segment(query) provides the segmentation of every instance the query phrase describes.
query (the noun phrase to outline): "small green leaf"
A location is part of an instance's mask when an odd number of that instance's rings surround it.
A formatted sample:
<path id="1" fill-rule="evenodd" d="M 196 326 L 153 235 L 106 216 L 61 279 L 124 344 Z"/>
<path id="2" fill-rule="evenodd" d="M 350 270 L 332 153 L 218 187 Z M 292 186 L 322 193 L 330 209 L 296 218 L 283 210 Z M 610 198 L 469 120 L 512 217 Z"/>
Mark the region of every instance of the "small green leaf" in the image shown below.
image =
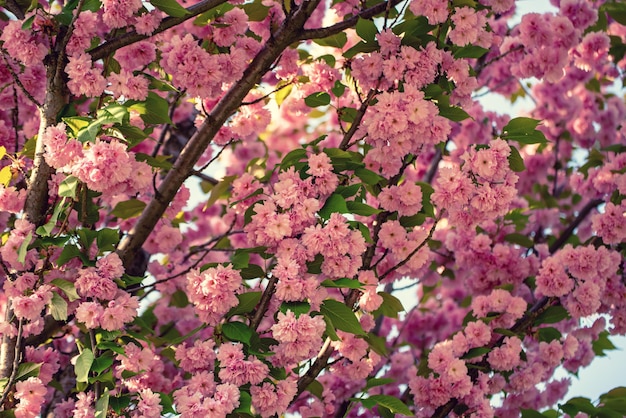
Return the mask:
<path id="1" fill-rule="evenodd" d="M 239 176 L 233 175 L 229 176 L 226 176 L 216 185 L 211 189 L 211 193 L 204 208 L 209 208 L 220 198 L 224 196 L 229 189 L 232 182 Z"/>
<path id="2" fill-rule="evenodd" d="M 109 400 L 109 405 L 113 410 L 115 412 L 119 415 L 121 415 L 121 412 L 130 405 L 131 399 L 130 395 L 121 395 L 123 396 L 115 397 L 110 397 Z"/>
<path id="3" fill-rule="evenodd" d="M 367 383 L 364 389 L 368 389 L 374 387 L 380 386 L 387 385 L 396 381 L 396 379 L 390 378 L 372 378 L 367 380 Z"/>
<path id="4" fill-rule="evenodd" d="M 72 259 L 76 257 L 80 257 L 82 253 L 77 246 L 73 244 L 69 244 L 64 247 L 56 262 L 57 266 L 62 266 Z"/>
<path id="5" fill-rule="evenodd" d="M 146 203 L 140 200 L 136 199 L 128 199 L 130 200 L 122 201 L 118 202 L 115 207 L 110 214 L 121 219 L 127 219 L 135 217 L 140 215 L 143 211 L 146 206 Z"/>
<path id="6" fill-rule="evenodd" d="M 452 106 L 444 106 L 440 105 L 439 108 L 439 115 L 452 121 L 457 122 L 462 121 L 471 117 L 467 112 L 462 109 L 458 107 Z"/>
<path id="7" fill-rule="evenodd" d="M 491 351 L 489 348 L 483 347 L 477 347 L 469 350 L 466 354 L 461 357 L 463 359 L 470 359 L 485 355 Z"/>
<path id="8" fill-rule="evenodd" d="M 565 308 L 561 306 L 551 306 L 539 315 L 536 319 L 534 324 L 537 325 L 543 324 L 556 323 L 561 321 L 569 316 L 569 314 Z"/>
<path id="9" fill-rule="evenodd" d="M 510 146 L 511 151 L 508 157 L 509 166 L 513 172 L 521 172 L 525 170 L 525 165 L 523 159 L 520 154 L 516 147 Z"/>
<path id="10" fill-rule="evenodd" d="M 368 20 L 359 18 L 356 24 L 355 28 L 357 33 L 362 39 L 368 43 L 375 42 L 375 37 L 378 32 L 378 30 L 375 24 L 372 20 Z"/>
<path id="11" fill-rule="evenodd" d="M 321 282 L 321 286 L 329 288 L 344 288 L 357 289 L 361 289 L 363 286 L 359 281 L 355 279 L 344 278 L 340 278 L 336 280 L 331 280 L 327 279 Z"/>
<path id="12" fill-rule="evenodd" d="M 28 246 L 30 245 L 32 237 L 32 232 L 29 232 L 20 246 L 18 250 L 18 259 L 17 257 L 18 262 L 23 263 L 25 262 L 26 255 L 28 250 Z"/>
<path id="13" fill-rule="evenodd" d="M 228 312 L 227 317 L 244 314 L 252 312 L 257 305 L 261 298 L 263 292 L 257 291 L 259 292 L 250 292 L 244 293 L 237 295 L 239 301 L 238 305 L 234 307 Z"/>
<path id="14" fill-rule="evenodd" d="M 626 4 L 619 2 L 614 2 L 608 3 L 608 2 L 599 7 L 601 12 L 605 12 L 614 20 L 622 25 L 626 25 Z"/>
<path id="15" fill-rule="evenodd" d="M 616 346 L 610 341 L 608 331 L 602 331 L 599 335 L 597 340 L 592 341 L 592 348 L 596 356 L 605 356 L 604 351 L 615 350 Z"/>
<path id="16" fill-rule="evenodd" d="M 249 3 L 241 5 L 241 8 L 246 12 L 249 21 L 255 22 L 259 22 L 264 20 L 268 15 L 270 8 L 269 6 L 265 6 L 261 1 L 257 0 L 256 1 Z"/>
<path id="17" fill-rule="evenodd" d="M 139 113 L 143 121 L 148 124 L 171 124 L 172 122 L 169 116 L 169 104 L 166 99 L 163 98 L 153 92 L 149 92 L 146 101 L 128 101 L 124 104 L 130 109 Z M 177 4 L 175 0 L 158 0 L 160 1 L 169 2 Z M 180 4 L 181 9 L 185 10 Z"/>
<path id="18" fill-rule="evenodd" d="M 76 192 L 79 182 L 78 178 L 71 175 L 65 178 L 60 184 L 58 188 L 58 192 L 59 196 L 64 197 L 68 197 L 74 200 L 76 196 Z"/>
<path id="19" fill-rule="evenodd" d="M 310 311 L 310 304 L 306 302 L 300 301 L 294 301 L 292 302 L 282 302 L 279 308 L 280 311 L 285 314 L 289 311 L 292 311 L 296 318 L 303 314 L 308 314 Z"/>
<path id="20" fill-rule="evenodd" d="M 364 203 L 356 201 L 346 201 L 346 205 L 349 213 L 362 216 L 369 216 L 377 214 L 382 212 L 382 210 L 373 207 Z"/>
<path id="21" fill-rule="evenodd" d="M 52 292 L 52 297 L 49 303 L 50 313 L 55 320 L 59 321 L 63 321 L 67 320 L 68 316 L 68 306 L 67 301 L 60 296 L 57 292 Z"/>
<path id="22" fill-rule="evenodd" d="M 322 304 L 320 308 L 320 312 L 331 321 L 335 328 L 347 332 L 357 335 L 366 335 L 354 313 L 349 307 L 342 303 L 331 299 L 327 299 Z"/>
<path id="23" fill-rule="evenodd" d="M 398 313 L 404 311 L 404 307 L 399 299 L 389 293 L 385 292 L 377 292 L 383 299 L 381 306 L 372 314 L 376 317 L 380 315 L 383 315 L 387 317 L 396 318 L 398 317 Z"/>
<path id="24" fill-rule="evenodd" d="M 555 340 L 559 340 L 563 337 L 562 336 L 561 332 L 555 328 L 551 327 L 543 327 L 545 328 L 540 328 L 538 331 L 538 340 L 541 341 L 548 342 L 548 343 Z"/>
<path id="25" fill-rule="evenodd" d="M 329 196 L 324 205 L 318 212 L 320 216 L 324 219 L 329 219 L 332 213 L 350 213 L 345 199 L 340 194 L 334 193 Z"/>
<path id="26" fill-rule="evenodd" d="M 82 352 L 76 360 L 75 367 L 76 380 L 79 382 L 87 382 L 88 380 L 90 369 L 92 365 L 94 360 L 94 356 L 92 351 L 88 348 L 84 348 Z"/>
<path id="27" fill-rule="evenodd" d="M 511 243 L 520 245 L 522 247 L 528 248 L 532 248 L 534 245 L 534 241 L 527 236 L 523 234 L 517 233 L 510 233 L 510 234 L 505 235 L 504 240 Z"/>
<path id="28" fill-rule="evenodd" d="M 96 402 L 95 414 L 95 418 L 106 418 L 109 406 L 109 392 L 108 388 L 105 388 L 104 392 Z"/>
<path id="29" fill-rule="evenodd" d="M 241 322 L 234 321 L 223 324 L 222 328 L 222 332 L 226 338 L 232 341 L 236 341 L 241 342 L 249 346 L 254 333 L 248 326 Z"/>
<path id="30" fill-rule="evenodd" d="M 97 247 L 103 252 L 108 251 L 115 251 L 116 247 L 120 240 L 119 231 L 109 228 L 104 228 L 97 231 L 96 240 Z"/>
<path id="31" fill-rule="evenodd" d="M 27 379 L 30 377 L 35 377 L 39 376 L 39 374 L 42 363 L 24 362 L 26 363 L 20 363 L 16 375 L 16 381 L 22 381 Z"/>
<path id="32" fill-rule="evenodd" d="M 157 8 L 165 13 L 169 16 L 174 17 L 183 17 L 190 13 L 175 0 L 150 0 L 150 3 Z"/>
<path id="33" fill-rule="evenodd" d="M 412 416 L 410 409 L 400 400 L 396 397 L 391 396 L 387 395 L 373 395 L 367 398 L 377 404 L 389 409 L 391 412 L 408 416 Z"/>
<path id="34" fill-rule="evenodd" d="M 542 414 L 535 410 L 529 409 L 521 409 L 521 414 L 522 418 L 545 418 Z"/>
<path id="35" fill-rule="evenodd" d="M 265 276 L 265 272 L 261 266 L 254 264 L 249 264 L 248 266 L 240 270 L 240 274 L 243 280 L 248 280 L 252 279 L 261 278 Z"/>
<path id="36" fill-rule="evenodd" d="M 371 185 L 375 185 L 379 183 L 385 179 L 378 174 L 368 169 L 364 168 L 359 168 L 354 171 L 355 175 L 359 178 L 366 184 Z"/>
<path id="37" fill-rule="evenodd" d="M 547 140 L 542 132 L 537 130 L 536 129 L 540 121 L 535 119 L 524 117 L 518 117 L 511 120 L 503 129 L 502 139 L 504 139 L 516 141 L 522 144 L 543 144 L 547 143 Z"/>
<path id="38" fill-rule="evenodd" d="M 311 94 L 304 99 L 306 105 L 313 108 L 315 107 L 324 106 L 330 104 L 330 99 L 331 99 L 329 94 L 324 92 L 319 92 Z"/>
<path id="39" fill-rule="evenodd" d="M 313 42 L 321 46 L 326 46 L 339 48 L 343 48 L 347 42 L 347 34 L 344 32 L 340 32 L 336 34 L 325 38 L 312 40 Z"/>
<path id="40" fill-rule="evenodd" d="M 70 302 L 80 299 L 80 298 L 76 291 L 74 283 L 64 279 L 58 278 L 49 282 L 63 291 L 67 297 Z"/>
<path id="41" fill-rule="evenodd" d="M 479 58 L 486 54 L 490 50 L 479 46 L 472 45 L 468 45 L 458 49 L 454 53 L 454 58 L 458 59 L 463 58 Z"/>

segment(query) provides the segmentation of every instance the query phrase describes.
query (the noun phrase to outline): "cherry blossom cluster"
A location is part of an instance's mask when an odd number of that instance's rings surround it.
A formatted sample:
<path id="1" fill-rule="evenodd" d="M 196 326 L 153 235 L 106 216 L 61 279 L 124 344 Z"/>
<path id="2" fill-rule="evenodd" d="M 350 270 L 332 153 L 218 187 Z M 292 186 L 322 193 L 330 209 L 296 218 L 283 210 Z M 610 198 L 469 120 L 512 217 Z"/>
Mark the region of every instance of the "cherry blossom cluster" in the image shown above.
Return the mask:
<path id="1" fill-rule="evenodd" d="M 102 136 L 93 143 L 83 144 L 76 139 L 67 136 L 65 124 L 61 123 L 46 130 L 42 139 L 46 147 L 46 161 L 54 168 L 61 172 L 73 175 L 86 184 L 89 189 L 96 191 L 106 191 L 113 197 L 120 194 L 134 194 L 146 191 L 150 185 L 152 169 L 149 165 L 141 161 L 137 161 L 133 152 L 129 152 L 126 145 L 120 141 L 111 137 Z"/>
<path id="2" fill-rule="evenodd" d="M 519 177 L 510 168 L 508 159 L 511 149 L 505 141 L 497 139 L 490 141 L 488 148 L 473 147 L 463 155 L 464 164 L 460 167 L 442 168 L 436 183 L 435 192 L 432 196 L 432 200 L 439 208 L 447 211 L 451 223 L 456 226 L 464 228 L 470 228 L 484 221 L 505 215 L 509 210 L 516 195 L 515 185 Z"/>

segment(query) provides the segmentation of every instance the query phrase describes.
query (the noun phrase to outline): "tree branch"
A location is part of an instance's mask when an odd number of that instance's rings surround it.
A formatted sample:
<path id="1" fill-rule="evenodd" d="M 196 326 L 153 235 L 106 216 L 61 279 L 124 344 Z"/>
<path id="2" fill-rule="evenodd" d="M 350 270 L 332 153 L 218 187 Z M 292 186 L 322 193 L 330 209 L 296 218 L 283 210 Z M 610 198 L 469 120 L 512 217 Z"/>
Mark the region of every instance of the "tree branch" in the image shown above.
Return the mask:
<path id="1" fill-rule="evenodd" d="M 225 121 L 237 110 L 246 95 L 261 79 L 285 48 L 298 39 L 304 25 L 321 0 L 305 1 L 302 6 L 289 15 L 274 37 L 270 38 L 245 71 L 240 81 L 234 84 L 210 113 L 203 124 L 190 139 L 164 180 L 156 195 L 147 206 L 135 226 L 121 242 L 117 251 L 125 266 L 130 264 L 134 255 L 141 247 L 149 235 L 180 187 L 193 171 L 193 167 Z"/>
<path id="2" fill-rule="evenodd" d="M 91 55 L 93 62 L 102 59 L 111 54 L 120 48 L 130 45 L 150 37 L 182 23 L 226 2 L 228 0 L 206 0 L 191 6 L 186 9 L 189 13 L 182 17 L 169 17 L 163 20 L 151 35 L 145 35 L 139 34 L 135 31 L 129 32 L 114 38 L 98 46 L 87 51 Z"/>

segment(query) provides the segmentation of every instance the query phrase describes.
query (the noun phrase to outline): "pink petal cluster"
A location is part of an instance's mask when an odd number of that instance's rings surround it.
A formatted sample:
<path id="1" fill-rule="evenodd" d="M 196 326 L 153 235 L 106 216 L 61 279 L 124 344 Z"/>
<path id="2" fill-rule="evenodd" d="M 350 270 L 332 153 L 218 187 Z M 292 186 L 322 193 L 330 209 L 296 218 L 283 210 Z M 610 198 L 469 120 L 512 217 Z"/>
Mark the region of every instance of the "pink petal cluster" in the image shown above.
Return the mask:
<path id="1" fill-rule="evenodd" d="M 267 365 L 254 356 L 250 356 L 246 359 L 242 349 L 242 344 L 229 344 L 225 343 L 220 346 L 217 359 L 220 363 L 220 370 L 218 375 L 221 381 L 226 383 L 230 383 L 236 386 L 241 386 L 248 383 L 255 385 L 261 383 L 269 375 L 269 369 Z"/>
<path id="2" fill-rule="evenodd" d="M 325 322 L 321 316 L 312 317 L 306 314 L 302 314 L 297 318 L 290 309 L 285 313 L 279 312 L 277 316 L 277 321 L 271 328 L 273 336 L 279 343 L 274 349 L 275 355 L 272 359 L 275 365 L 289 365 L 298 362 L 315 355 L 319 350 L 322 344 L 322 336 L 325 330 L 326 326 Z"/>
<path id="3" fill-rule="evenodd" d="M 30 30 L 22 29 L 22 22 L 18 20 L 10 20 L 7 25 L 3 27 L 0 36 L 0 41 L 3 41 L 3 46 L 11 57 L 16 59 L 26 66 L 33 66 L 42 62 L 44 58 L 48 53 L 48 49 L 40 36 L 38 36 Z"/>
<path id="4" fill-rule="evenodd" d="M 193 303 L 201 321 L 211 325 L 217 324 L 230 309 L 238 304 L 237 294 L 241 291 L 242 279 L 238 271 L 234 270 L 231 266 L 225 267 L 220 265 L 215 268 L 210 268 L 202 272 L 198 271 L 192 271 L 187 276 L 187 288 L 189 301 Z"/>
<path id="5" fill-rule="evenodd" d="M 269 418 L 276 415 L 282 415 L 287 409 L 297 392 L 297 383 L 294 379 L 289 378 L 279 381 L 276 385 L 266 382 L 259 386 L 252 386 L 250 390 L 252 398 L 252 405 L 257 413 L 263 418 Z"/>
<path id="6" fill-rule="evenodd" d="M 477 149 L 474 145 L 463 157 L 465 163 L 462 167 L 444 168 L 440 170 L 432 200 L 440 209 L 445 209 L 449 216 L 449 220 L 453 225 L 463 228 L 472 228 L 483 221 L 492 220 L 507 213 L 517 193 L 515 186 L 519 177 L 510 169 L 508 159 L 510 148 L 504 140 L 491 140 L 489 148 Z"/>

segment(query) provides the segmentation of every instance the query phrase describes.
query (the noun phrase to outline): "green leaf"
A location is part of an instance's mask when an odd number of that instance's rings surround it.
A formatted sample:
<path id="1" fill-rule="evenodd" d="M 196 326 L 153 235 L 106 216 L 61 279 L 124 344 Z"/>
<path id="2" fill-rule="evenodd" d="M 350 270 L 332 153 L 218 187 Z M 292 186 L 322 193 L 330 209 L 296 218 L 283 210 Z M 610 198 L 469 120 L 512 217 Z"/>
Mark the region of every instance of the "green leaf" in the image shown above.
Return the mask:
<path id="1" fill-rule="evenodd" d="M 63 291 L 70 302 L 80 299 L 79 295 L 77 293 L 74 283 L 64 279 L 58 278 L 49 282 Z"/>
<path id="2" fill-rule="evenodd" d="M 248 280 L 252 279 L 261 278 L 265 276 L 265 272 L 261 266 L 254 264 L 249 264 L 248 266 L 240 270 L 240 274 L 243 280 Z"/>
<path id="3" fill-rule="evenodd" d="M 175 0 L 150 0 L 151 4 L 168 15 L 172 17 L 183 17 L 190 13 Z"/>
<path id="4" fill-rule="evenodd" d="M 324 92 L 317 92 L 307 96 L 304 100 L 306 105 L 313 108 L 315 107 L 324 106 L 330 104 L 330 99 L 331 99 L 329 94 Z"/>
<path id="5" fill-rule="evenodd" d="M 373 207 L 364 203 L 359 202 L 355 201 L 346 201 L 346 205 L 349 213 L 356 214 L 354 215 L 369 216 L 374 215 L 382 212 L 382 210 Z"/>
<path id="6" fill-rule="evenodd" d="M 372 378 L 367 380 L 367 383 L 364 389 L 365 390 L 366 390 L 370 388 L 380 386 L 387 385 L 396 381 L 396 379 L 390 378 Z"/>
<path id="7" fill-rule="evenodd" d="M 321 282 L 321 286 L 329 288 L 345 288 L 356 289 L 360 289 L 364 286 L 356 279 L 340 278 L 336 280 L 331 280 L 327 279 Z"/>
<path id="8" fill-rule="evenodd" d="M 251 339 L 254 335 L 254 331 L 250 329 L 247 325 L 241 322 L 236 321 L 223 324 L 222 328 L 222 332 L 226 338 L 232 341 L 236 341 L 241 342 L 249 346 Z"/>
<path id="9" fill-rule="evenodd" d="M 483 347 L 477 347 L 469 350 L 466 354 L 461 357 L 463 359 L 470 359 L 485 355 L 491 351 L 489 348 Z"/>
<path id="10" fill-rule="evenodd" d="M 388 408 L 391 412 L 408 416 L 412 416 L 412 414 L 408 407 L 401 401 L 396 397 L 391 396 L 387 395 L 373 395 L 368 398 L 371 403 L 372 400 L 376 404 Z"/>
<path id="11" fill-rule="evenodd" d="M 542 132 L 537 130 L 536 129 L 540 121 L 535 119 L 524 117 L 518 117 L 511 120 L 503 129 L 502 139 L 504 139 L 516 141 L 522 144 L 546 144 L 547 140 Z"/>
<path id="12" fill-rule="evenodd" d="M 321 304 L 320 311 L 325 317 L 329 318 L 335 328 L 347 332 L 357 335 L 366 335 L 354 313 L 349 307 L 342 303 L 331 299 L 327 299 Z"/>
<path id="13" fill-rule="evenodd" d="M 263 5 L 261 1 L 257 0 L 250 3 L 244 4 L 240 6 L 246 13 L 249 21 L 258 22 L 263 21 L 268 15 L 270 8 L 271 7 Z"/>
<path id="14" fill-rule="evenodd" d="M 19 381 L 27 380 L 30 377 L 35 377 L 39 376 L 39 374 L 42 363 L 24 362 L 26 363 L 20 363 L 16 375 L 16 380 Z"/>
<path id="15" fill-rule="evenodd" d="M 292 311 L 296 318 L 303 314 L 308 314 L 310 310 L 310 304 L 306 302 L 300 301 L 294 301 L 292 302 L 282 302 L 279 308 L 280 311 L 285 314 L 289 311 Z"/>
<path id="16" fill-rule="evenodd" d="M 231 183 L 239 176 L 233 175 L 229 176 L 226 176 L 217 184 L 211 189 L 211 193 L 205 205 L 205 209 L 210 207 L 229 190 Z"/>
<path id="17" fill-rule="evenodd" d="M 452 121 L 459 122 L 472 117 L 469 114 L 459 107 L 453 106 L 445 106 L 438 103 L 439 109 L 439 115 Z"/>
<path id="18" fill-rule="evenodd" d="M 566 404 L 561 406 L 562 410 L 564 406 L 573 407 L 576 411 L 574 415 L 578 412 L 583 412 L 591 416 L 593 416 L 596 412 L 596 408 L 591 402 L 588 398 L 580 397 L 575 397 L 569 400 L 568 400 Z"/>
<path id="19" fill-rule="evenodd" d="M 346 201 L 342 195 L 334 193 L 329 196 L 324 205 L 318 212 L 322 219 L 329 219 L 332 213 L 349 213 Z"/>
<path id="20" fill-rule="evenodd" d="M 378 174 L 368 169 L 364 168 L 359 168 L 354 171 L 355 175 L 359 178 L 366 184 L 371 185 L 375 185 L 379 183 L 385 179 Z"/>
<path id="21" fill-rule="evenodd" d="M 129 200 L 118 202 L 110 214 L 121 219 L 127 219 L 135 217 L 140 215 L 143 211 L 146 206 L 146 203 L 140 200 L 136 199 L 130 199 Z"/>
<path id="22" fill-rule="evenodd" d="M 323 395 L 324 388 L 322 384 L 317 380 L 313 380 L 306 389 L 308 392 L 314 395 L 319 399 L 322 399 Z"/>
<path id="23" fill-rule="evenodd" d="M 551 306 L 537 317 L 534 322 L 535 326 L 542 324 L 557 323 L 570 316 L 565 308 L 561 306 Z"/>
<path id="24" fill-rule="evenodd" d="M 33 234 L 31 233 L 33 232 L 29 232 L 20 246 L 18 250 L 18 259 L 17 257 L 18 262 L 23 263 L 25 262 L 25 258 L 28 250 L 28 246 L 30 245 Z"/>
<path id="25" fill-rule="evenodd" d="M 75 367 L 76 380 L 79 382 L 87 382 L 88 380 L 90 369 L 94 361 L 94 356 L 92 351 L 88 348 L 84 348 L 82 352 L 76 360 Z"/>
<path id="26" fill-rule="evenodd" d="M 479 58 L 486 54 L 489 50 L 479 46 L 469 45 L 458 49 L 454 53 L 454 58 L 458 59 L 463 58 Z"/>
<path id="27" fill-rule="evenodd" d="M 122 125 L 126 119 L 127 122 L 129 116 L 129 112 L 126 107 L 116 103 L 114 103 L 104 108 L 97 110 L 97 122 L 103 125 L 112 124 L 118 124 Z"/>
<path id="28" fill-rule="evenodd" d="M 65 205 L 66 197 L 62 197 L 64 198 L 56 205 L 52 215 L 47 223 L 37 228 L 36 233 L 40 236 L 45 237 L 49 236 L 56 225 L 59 216 L 62 211 L 65 210 Z"/>
<path id="29" fill-rule="evenodd" d="M 356 24 L 356 29 L 355 27 L 357 33 L 362 39 L 368 43 L 375 42 L 375 37 L 378 32 L 378 30 L 375 24 L 372 20 L 368 20 L 359 18 Z"/>
<path id="30" fill-rule="evenodd" d="M 597 340 L 592 341 L 592 348 L 596 356 L 605 356 L 604 351 L 615 350 L 616 346 L 610 341 L 608 331 L 602 331 L 599 335 Z"/>
<path id="31" fill-rule="evenodd" d="M 606 3 L 601 6 L 599 11 L 605 12 L 614 20 L 622 25 L 626 25 L 626 4 L 622 2 L 613 2 L 609 3 Z"/>
<path id="32" fill-rule="evenodd" d="M 528 248 L 532 248 L 534 245 L 534 241 L 527 236 L 523 234 L 517 233 L 510 233 L 510 234 L 505 235 L 504 240 L 511 243 L 520 245 L 522 247 Z"/>
<path id="33" fill-rule="evenodd" d="M 82 254 L 80 250 L 77 246 L 73 244 L 69 244 L 64 247 L 56 262 L 57 266 L 62 266 L 72 259 L 81 256 Z"/>
<path id="34" fill-rule="evenodd" d="M 545 328 L 540 328 L 538 331 L 538 340 L 541 341 L 548 342 L 548 343 L 555 340 L 559 340 L 563 337 L 560 331 L 553 327 L 543 327 Z"/>
<path id="35" fill-rule="evenodd" d="M 104 392 L 96 402 L 95 413 L 95 418 L 106 418 L 109 406 L 109 391 L 107 387 Z"/>
<path id="36" fill-rule="evenodd" d="M 65 178 L 60 184 L 58 188 L 58 192 L 59 196 L 64 197 L 68 197 L 75 200 L 76 195 L 76 191 L 79 183 L 79 179 L 71 175 Z"/>
<path id="37" fill-rule="evenodd" d="M 67 320 L 68 316 L 68 306 L 67 301 L 60 296 L 57 292 L 52 292 L 52 297 L 49 303 L 50 313 L 55 320 L 59 321 L 63 321 Z"/>
<path id="38" fill-rule="evenodd" d="M 307 153 L 305 149 L 301 148 L 296 149 L 291 151 L 284 156 L 281 164 L 281 168 L 284 169 L 294 165 L 297 162 L 301 161 L 302 159 L 306 159 Z"/>
<path id="39" fill-rule="evenodd" d="M 128 101 L 124 104 L 130 109 L 139 113 L 143 121 L 148 124 L 171 124 L 172 122 L 169 116 L 169 104 L 166 99 L 163 98 L 153 92 L 149 92 L 145 101 Z M 160 1 L 169 2 L 177 4 L 175 0 L 158 0 Z"/>
<path id="40" fill-rule="evenodd" d="M 364 339 L 368 344 L 371 349 L 378 354 L 386 358 L 389 354 L 387 347 L 386 341 L 385 337 L 379 336 L 375 334 L 370 332 Z"/>
<path id="41" fill-rule="evenodd" d="M 399 299 L 389 293 L 385 292 L 377 292 L 383 299 L 381 306 L 372 314 L 376 317 L 380 315 L 383 315 L 387 317 L 396 318 L 398 317 L 398 313 L 404 311 L 404 307 Z"/>
<path id="42" fill-rule="evenodd" d="M 521 409 L 521 414 L 522 418 L 545 418 L 542 414 L 535 410 L 529 409 Z"/>
<path id="43" fill-rule="evenodd" d="M 112 351 L 107 351 L 102 355 L 95 359 L 92 365 L 91 370 L 96 373 L 101 373 L 107 369 L 112 365 L 114 360 L 114 356 Z"/>
<path id="44" fill-rule="evenodd" d="M 130 395 L 121 395 L 123 396 L 115 397 L 110 397 L 109 400 L 109 405 L 118 415 L 122 415 L 121 413 L 123 409 L 127 408 L 130 404 L 131 399 Z"/>
<path id="45" fill-rule="evenodd" d="M 96 241 L 97 247 L 102 251 L 115 251 L 116 247 L 120 240 L 119 231 L 109 228 L 104 228 L 98 231 L 97 230 Z"/>
<path id="46" fill-rule="evenodd" d="M 325 38 L 312 40 L 313 42 L 321 46 L 326 46 L 330 47 L 343 48 L 347 42 L 347 36 L 345 32 L 340 32 L 336 34 Z"/>
<path id="47" fill-rule="evenodd" d="M 252 312 L 259 302 L 263 293 L 259 291 L 257 292 L 250 292 L 244 293 L 237 295 L 239 303 L 228 312 L 227 317 L 244 314 Z"/>
<path id="48" fill-rule="evenodd" d="M 88 142 L 94 142 L 102 127 L 102 124 L 96 121 L 92 121 L 87 127 L 80 130 L 77 135 L 77 140 L 84 144 Z"/>
<path id="49" fill-rule="evenodd" d="M 521 172 L 525 170 L 525 165 L 523 159 L 520 154 L 516 147 L 510 146 L 511 151 L 508 157 L 509 166 L 513 172 Z"/>
<path id="50" fill-rule="evenodd" d="M 341 97 L 344 93 L 346 89 L 346 85 L 342 84 L 338 79 L 331 90 L 336 97 Z"/>
<path id="51" fill-rule="evenodd" d="M 156 168 L 160 168 L 168 170 L 173 166 L 172 162 L 168 161 L 172 156 L 160 155 L 153 157 L 144 153 L 136 153 L 135 157 L 137 161 L 141 161 L 145 162 L 152 167 Z"/>
<path id="52" fill-rule="evenodd" d="M 241 249 L 237 249 L 233 255 L 231 259 L 232 264 L 234 269 L 241 270 L 249 265 L 250 256 L 249 252 Z"/>

